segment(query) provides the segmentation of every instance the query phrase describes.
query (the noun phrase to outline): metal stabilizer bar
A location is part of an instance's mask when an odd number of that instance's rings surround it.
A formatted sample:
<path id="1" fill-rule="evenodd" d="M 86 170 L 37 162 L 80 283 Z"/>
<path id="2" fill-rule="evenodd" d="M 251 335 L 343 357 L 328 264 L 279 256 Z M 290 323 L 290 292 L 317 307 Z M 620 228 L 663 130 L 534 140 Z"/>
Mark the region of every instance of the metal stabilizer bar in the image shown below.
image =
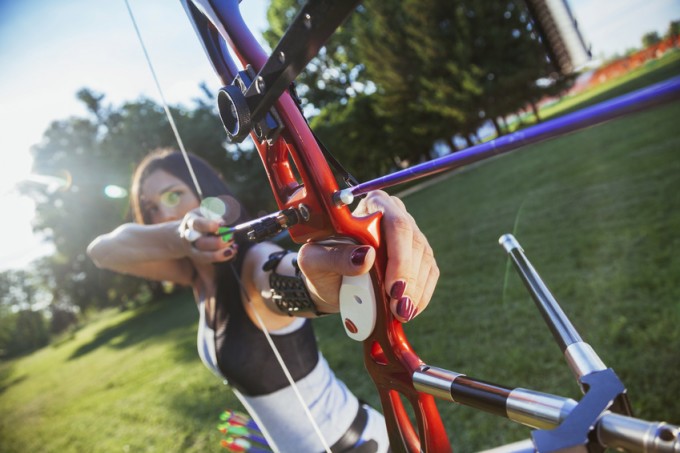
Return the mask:
<path id="1" fill-rule="evenodd" d="M 354 198 L 374 190 L 382 189 L 449 170 L 455 169 L 499 155 L 507 153 L 541 141 L 562 136 L 568 133 L 598 124 L 633 113 L 680 99 L 680 75 L 667 80 L 618 97 L 526 128 L 436 159 L 418 164 L 378 178 L 342 190 L 334 196 L 336 200 L 346 200 L 350 204 Z"/>
<path id="2" fill-rule="evenodd" d="M 663 422 L 649 422 L 632 417 L 625 387 L 611 368 L 606 368 L 590 345 L 584 342 L 525 255 L 516 239 L 510 234 L 500 237 L 499 242 L 509 254 L 566 358 L 569 365 L 584 393 L 580 401 L 522 388 L 510 388 L 477 379 L 455 372 L 423 364 L 413 375 L 414 386 L 419 392 L 501 416 L 534 429 L 530 440 L 488 450 L 493 453 L 546 452 L 592 453 L 602 451 L 603 447 L 633 452 L 666 453 L 680 453 L 680 428 Z"/>
<path id="3" fill-rule="evenodd" d="M 522 388 L 509 388 L 486 382 L 458 373 L 425 365 L 413 374 L 414 385 L 418 391 L 452 402 L 486 411 L 540 431 L 535 432 L 555 432 L 581 411 L 584 406 L 572 399 Z M 680 453 L 680 427 L 662 422 L 651 422 L 620 414 L 605 411 L 597 416 L 590 433 L 590 442 L 603 447 L 632 452 L 659 453 Z M 563 451 L 578 452 L 592 451 L 587 443 L 578 443 L 567 449 L 555 448 L 534 439 L 503 446 L 485 452 L 488 453 L 506 453 Z M 582 437 L 582 432 L 569 433 L 576 437 Z"/>
<path id="4" fill-rule="evenodd" d="M 522 248 L 514 236 L 510 234 L 506 234 L 500 237 L 499 242 L 504 248 L 512 260 L 515 267 L 530 293 L 550 330 L 565 356 L 571 370 L 578 379 L 595 371 L 601 371 L 607 368 L 589 344 L 584 342 L 552 294 L 525 255 Z"/>

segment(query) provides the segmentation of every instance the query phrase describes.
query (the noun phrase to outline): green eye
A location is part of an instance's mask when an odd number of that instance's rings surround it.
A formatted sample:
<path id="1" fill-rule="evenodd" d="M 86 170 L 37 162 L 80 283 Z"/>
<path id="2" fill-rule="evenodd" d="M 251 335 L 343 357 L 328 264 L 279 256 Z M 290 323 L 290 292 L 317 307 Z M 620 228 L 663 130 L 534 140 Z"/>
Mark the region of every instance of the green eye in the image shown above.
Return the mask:
<path id="1" fill-rule="evenodd" d="M 180 201 L 181 195 L 179 192 L 175 191 L 171 192 L 168 192 L 164 193 L 161 197 L 161 203 L 162 203 L 166 206 L 170 207 L 174 207 L 178 205 Z"/>

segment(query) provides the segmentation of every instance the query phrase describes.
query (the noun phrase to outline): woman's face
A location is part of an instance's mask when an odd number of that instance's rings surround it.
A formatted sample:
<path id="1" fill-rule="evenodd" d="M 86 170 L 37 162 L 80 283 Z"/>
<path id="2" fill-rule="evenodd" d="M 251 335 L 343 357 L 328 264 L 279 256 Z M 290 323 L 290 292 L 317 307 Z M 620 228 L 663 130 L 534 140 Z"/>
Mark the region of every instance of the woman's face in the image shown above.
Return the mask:
<path id="1" fill-rule="evenodd" d="M 191 188 L 185 184 L 182 180 L 163 170 L 156 170 L 147 176 L 141 186 L 140 203 L 143 211 L 152 224 L 175 220 L 181 220 L 187 212 L 199 207 L 200 203 Z"/>

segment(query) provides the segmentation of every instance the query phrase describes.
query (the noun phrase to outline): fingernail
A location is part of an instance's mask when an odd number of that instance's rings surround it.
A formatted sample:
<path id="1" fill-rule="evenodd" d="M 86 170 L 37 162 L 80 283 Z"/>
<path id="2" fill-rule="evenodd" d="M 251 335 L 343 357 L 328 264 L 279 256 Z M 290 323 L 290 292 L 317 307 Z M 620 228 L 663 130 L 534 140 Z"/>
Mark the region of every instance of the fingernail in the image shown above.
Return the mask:
<path id="1" fill-rule="evenodd" d="M 234 253 L 234 251 L 230 248 L 226 250 L 225 250 L 223 254 L 223 256 L 228 257 L 232 256 Z"/>
<path id="2" fill-rule="evenodd" d="M 402 280 L 397 280 L 392 286 L 390 292 L 390 297 L 393 299 L 400 299 L 403 295 L 406 286 L 406 282 Z"/>
<path id="3" fill-rule="evenodd" d="M 363 246 L 356 249 L 352 252 L 351 257 L 351 261 L 353 265 L 359 266 L 363 264 L 365 260 L 367 254 L 370 249 L 370 246 Z"/>
<path id="4" fill-rule="evenodd" d="M 414 306 L 411 300 L 408 296 L 403 296 L 399 301 L 397 305 L 397 314 L 401 317 L 409 321 L 415 316 L 416 311 Z"/>

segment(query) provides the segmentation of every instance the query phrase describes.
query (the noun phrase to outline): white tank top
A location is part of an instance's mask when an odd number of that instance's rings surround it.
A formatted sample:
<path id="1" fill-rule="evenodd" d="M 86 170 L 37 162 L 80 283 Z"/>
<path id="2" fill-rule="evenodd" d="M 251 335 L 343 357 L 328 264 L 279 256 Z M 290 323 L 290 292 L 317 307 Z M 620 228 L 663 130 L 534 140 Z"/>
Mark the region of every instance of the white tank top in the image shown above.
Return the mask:
<path id="1" fill-rule="evenodd" d="M 243 405 L 257 424 L 273 449 L 282 453 L 313 452 L 320 452 L 324 450 L 322 441 L 311 426 L 307 416 L 292 388 L 288 386 L 270 394 L 252 397 L 232 389 Z M 320 430 L 323 437 L 328 446 L 332 446 L 348 429 L 358 412 L 359 402 L 342 381 L 336 378 L 324 357 L 319 353 L 319 361 L 313 370 L 306 376 L 295 383 Z M 197 343 L 199 356 L 204 364 L 227 385 L 228 383 L 219 370 L 217 363 L 214 336 L 214 330 L 208 326 L 205 316 L 204 301 L 200 301 L 198 308 L 200 314 Z M 375 439 L 380 447 L 380 452 L 386 452 L 389 444 L 383 416 L 375 410 L 369 410 L 369 420 L 361 438 Z M 283 335 L 300 328 L 304 324 L 305 318 L 297 318 L 291 325 L 279 331 L 270 331 L 271 335 Z"/>

